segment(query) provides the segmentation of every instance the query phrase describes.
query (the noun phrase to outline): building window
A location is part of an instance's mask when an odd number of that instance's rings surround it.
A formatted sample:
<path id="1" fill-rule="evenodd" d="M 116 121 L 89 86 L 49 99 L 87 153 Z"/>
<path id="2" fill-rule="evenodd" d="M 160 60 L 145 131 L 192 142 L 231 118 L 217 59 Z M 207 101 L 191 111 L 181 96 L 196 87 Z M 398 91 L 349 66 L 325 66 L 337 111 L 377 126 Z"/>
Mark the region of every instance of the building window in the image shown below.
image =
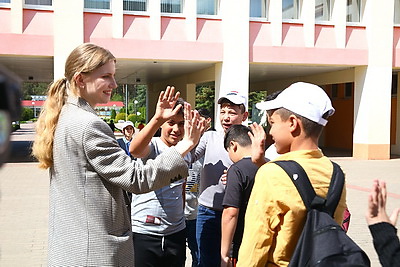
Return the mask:
<path id="1" fill-rule="evenodd" d="M 10 0 L 0 0 L 0 3 L 10 3 Z"/>
<path id="2" fill-rule="evenodd" d="M 315 20 L 318 21 L 329 21 L 330 19 L 331 12 L 332 8 L 332 1 L 328 0 L 315 0 Z"/>
<path id="3" fill-rule="evenodd" d="M 197 14 L 208 15 L 217 15 L 218 5 L 218 0 L 197 0 Z"/>
<path id="4" fill-rule="evenodd" d="M 250 0 L 250 17 L 261 17 L 266 18 L 268 13 L 267 10 L 267 5 L 268 7 L 267 1 L 269 0 Z"/>
<path id="5" fill-rule="evenodd" d="M 400 0 L 395 0 L 394 3 L 394 23 L 396 24 L 400 24 Z"/>
<path id="6" fill-rule="evenodd" d="M 25 0 L 25 4 L 28 5 L 46 5 L 51 6 L 52 4 L 52 0 Z"/>
<path id="7" fill-rule="evenodd" d="M 123 10 L 128 11 L 146 11 L 147 9 L 147 0 L 123 0 Z"/>
<path id="8" fill-rule="evenodd" d="M 361 0 L 347 0 L 347 19 L 346 17 L 347 22 L 360 22 L 361 16 Z"/>
<path id="9" fill-rule="evenodd" d="M 397 96 L 398 84 L 398 73 L 396 73 L 392 75 L 391 91 L 392 96 Z"/>
<path id="10" fill-rule="evenodd" d="M 84 3 L 84 8 L 93 9 L 110 9 L 110 0 L 85 0 Z"/>
<path id="11" fill-rule="evenodd" d="M 352 91 L 353 93 L 353 83 L 349 82 L 350 83 L 346 83 L 345 86 L 345 98 L 351 98 L 353 94 Z"/>
<path id="12" fill-rule="evenodd" d="M 331 91 L 331 95 L 333 99 L 338 97 L 338 84 L 332 84 Z"/>
<path id="13" fill-rule="evenodd" d="M 182 10 L 183 0 L 161 0 L 161 12 L 164 13 L 182 13 Z"/>
<path id="14" fill-rule="evenodd" d="M 282 5 L 282 18 L 285 19 L 298 19 L 299 17 L 299 0 L 283 0 Z"/>

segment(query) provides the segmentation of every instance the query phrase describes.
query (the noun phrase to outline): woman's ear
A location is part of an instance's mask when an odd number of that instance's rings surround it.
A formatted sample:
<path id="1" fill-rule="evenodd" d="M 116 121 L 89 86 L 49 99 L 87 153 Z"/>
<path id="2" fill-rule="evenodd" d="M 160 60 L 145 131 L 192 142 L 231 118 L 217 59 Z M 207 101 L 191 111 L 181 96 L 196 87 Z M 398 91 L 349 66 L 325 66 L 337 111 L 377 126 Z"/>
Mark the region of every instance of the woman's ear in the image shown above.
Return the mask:
<path id="1" fill-rule="evenodd" d="M 76 85 L 79 89 L 83 89 L 85 86 L 84 78 L 82 74 L 80 72 L 78 75 L 77 73 L 74 77 L 74 80 L 76 84 Z"/>

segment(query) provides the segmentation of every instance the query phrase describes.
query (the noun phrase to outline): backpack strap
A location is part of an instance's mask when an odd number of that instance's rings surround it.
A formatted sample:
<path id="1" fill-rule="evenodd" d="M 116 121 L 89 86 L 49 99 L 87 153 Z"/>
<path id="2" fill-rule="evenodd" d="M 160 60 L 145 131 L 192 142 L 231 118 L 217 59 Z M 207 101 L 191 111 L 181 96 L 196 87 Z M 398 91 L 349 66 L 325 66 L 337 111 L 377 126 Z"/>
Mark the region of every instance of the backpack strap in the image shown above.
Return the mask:
<path id="1" fill-rule="evenodd" d="M 342 170 L 338 164 L 334 162 L 332 162 L 333 166 L 333 171 L 331 180 L 329 188 L 327 195 L 326 205 L 326 212 L 328 212 L 333 218 L 334 213 L 339 202 L 342 194 L 343 188 L 345 183 L 344 174 Z"/>
<path id="2" fill-rule="evenodd" d="M 273 162 L 281 167 L 289 176 L 296 187 L 303 201 L 305 206 L 308 211 L 314 208 L 328 213 L 332 218 L 340 199 L 344 184 L 344 175 L 341 169 L 338 164 L 332 162 L 333 166 L 333 171 L 331 180 L 327 196 L 327 200 L 317 195 L 306 173 L 300 164 L 292 160 L 288 160 L 284 161 L 275 161 Z"/>

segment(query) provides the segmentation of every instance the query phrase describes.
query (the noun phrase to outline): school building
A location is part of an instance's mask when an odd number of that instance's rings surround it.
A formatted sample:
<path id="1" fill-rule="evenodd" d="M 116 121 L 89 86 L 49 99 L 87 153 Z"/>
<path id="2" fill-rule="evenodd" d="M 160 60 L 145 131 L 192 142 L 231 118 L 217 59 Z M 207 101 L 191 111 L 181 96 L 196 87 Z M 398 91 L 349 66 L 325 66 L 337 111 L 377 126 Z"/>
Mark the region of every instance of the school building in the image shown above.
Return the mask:
<path id="1" fill-rule="evenodd" d="M 122 84 L 147 84 L 148 116 L 152 115 L 159 92 L 169 85 L 174 85 L 190 103 L 194 103 L 196 85 L 213 83 L 217 98 L 230 90 L 236 90 L 246 94 L 253 91 L 266 90 L 270 92 L 283 89 L 294 81 L 312 82 L 323 87 L 333 100 L 336 113 L 330 120 L 321 139 L 320 147 L 351 150 L 354 157 L 362 159 L 389 159 L 391 154 L 400 154 L 400 122 L 397 93 L 400 63 L 400 0 L 76 0 L 72 1 L 50 0 L 0 0 L 0 63 L 26 81 L 41 81 L 48 82 L 63 76 L 65 59 L 73 48 L 84 42 L 91 42 L 108 48 L 117 58 L 117 83 Z"/>

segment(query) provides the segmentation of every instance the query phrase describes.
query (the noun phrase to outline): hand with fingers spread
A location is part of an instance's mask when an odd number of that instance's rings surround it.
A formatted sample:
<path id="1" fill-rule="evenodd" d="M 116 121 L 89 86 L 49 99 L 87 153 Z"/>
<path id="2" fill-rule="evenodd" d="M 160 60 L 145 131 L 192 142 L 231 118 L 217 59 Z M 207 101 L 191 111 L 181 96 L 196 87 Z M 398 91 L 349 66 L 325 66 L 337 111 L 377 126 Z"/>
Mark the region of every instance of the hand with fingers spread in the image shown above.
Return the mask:
<path id="1" fill-rule="evenodd" d="M 395 209 L 390 217 L 388 215 L 386 211 L 387 192 L 386 187 L 386 182 L 378 180 L 374 180 L 372 190 L 369 196 L 368 203 L 368 210 L 366 216 L 367 223 L 370 225 L 382 222 L 386 222 L 391 224 L 395 227 L 400 212 L 400 208 Z"/>
<path id="2" fill-rule="evenodd" d="M 399 208 L 395 209 L 390 217 L 388 215 L 386 211 L 387 192 L 386 188 L 386 184 L 384 181 L 374 180 L 372 189 L 368 199 L 368 209 L 366 213 L 366 218 L 370 232 L 373 238 L 373 245 L 379 257 L 379 261 L 383 267 L 400 266 L 400 243 L 397 234 L 397 230 L 395 226 L 400 212 Z"/>
<path id="3" fill-rule="evenodd" d="M 265 162 L 266 164 L 265 154 L 265 150 L 266 134 L 262 126 L 254 122 L 249 126 L 251 130 L 252 131 L 247 134 L 249 135 L 252 142 L 252 162 L 259 167 L 261 167 Z"/>
<path id="4" fill-rule="evenodd" d="M 175 93 L 175 88 L 172 86 L 168 86 L 165 91 L 162 91 L 159 96 L 154 117 L 159 120 L 163 122 L 167 121 L 169 119 L 178 113 L 178 112 L 182 105 L 178 105 L 174 108 L 176 102 L 180 95 L 180 91 Z"/>
<path id="5" fill-rule="evenodd" d="M 196 146 L 200 139 L 201 135 L 204 131 L 205 127 L 205 119 L 201 118 L 199 114 L 196 110 L 192 110 L 190 103 L 185 103 L 184 107 L 185 131 L 183 139 L 176 145 L 176 150 L 184 156 L 185 155 Z"/>

